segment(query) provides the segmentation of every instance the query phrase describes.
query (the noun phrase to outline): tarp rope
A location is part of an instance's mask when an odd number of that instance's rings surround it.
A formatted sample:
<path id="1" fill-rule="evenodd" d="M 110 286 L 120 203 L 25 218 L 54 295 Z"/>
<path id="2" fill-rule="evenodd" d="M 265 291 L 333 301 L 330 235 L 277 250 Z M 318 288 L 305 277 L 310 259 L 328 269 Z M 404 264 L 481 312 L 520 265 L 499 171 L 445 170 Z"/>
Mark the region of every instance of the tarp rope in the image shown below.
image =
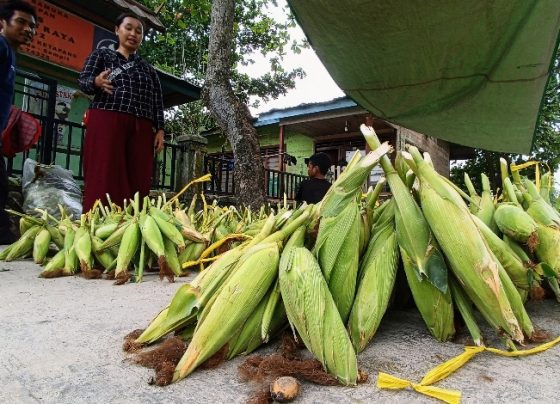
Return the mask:
<path id="1" fill-rule="evenodd" d="M 461 397 L 461 392 L 456 390 L 442 389 L 431 385 L 445 378 L 463 366 L 479 353 L 486 351 L 502 356 L 513 357 L 527 356 L 545 351 L 560 343 L 560 337 L 551 341 L 527 350 L 505 351 L 493 348 L 473 346 L 466 346 L 463 353 L 441 364 L 428 372 L 419 383 L 414 383 L 382 372 L 378 373 L 377 388 L 399 390 L 410 387 L 420 393 L 440 400 L 452 404 L 459 404 Z"/>

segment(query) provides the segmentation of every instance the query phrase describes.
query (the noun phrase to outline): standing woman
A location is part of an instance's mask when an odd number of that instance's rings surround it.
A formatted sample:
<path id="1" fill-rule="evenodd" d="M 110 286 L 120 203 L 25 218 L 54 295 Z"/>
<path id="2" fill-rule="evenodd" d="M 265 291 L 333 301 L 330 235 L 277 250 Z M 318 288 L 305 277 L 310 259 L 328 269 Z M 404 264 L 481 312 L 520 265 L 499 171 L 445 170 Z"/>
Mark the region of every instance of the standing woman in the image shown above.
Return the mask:
<path id="1" fill-rule="evenodd" d="M 88 114 L 84 146 L 83 162 L 85 186 L 83 202 L 83 212 L 89 211 L 97 199 L 104 200 L 107 193 L 114 202 L 122 206 L 124 199 L 132 198 L 137 191 L 141 197 L 148 195 L 151 183 L 154 151 L 158 154 L 163 148 L 164 133 L 163 104 L 161 86 L 157 73 L 153 67 L 137 55 L 137 51 L 142 41 L 144 32 L 143 24 L 134 14 L 124 13 L 117 18 L 115 29 L 119 45 L 116 51 L 107 48 L 94 50 L 88 57 L 78 80 L 81 90 L 87 94 L 94 95 Z"/>

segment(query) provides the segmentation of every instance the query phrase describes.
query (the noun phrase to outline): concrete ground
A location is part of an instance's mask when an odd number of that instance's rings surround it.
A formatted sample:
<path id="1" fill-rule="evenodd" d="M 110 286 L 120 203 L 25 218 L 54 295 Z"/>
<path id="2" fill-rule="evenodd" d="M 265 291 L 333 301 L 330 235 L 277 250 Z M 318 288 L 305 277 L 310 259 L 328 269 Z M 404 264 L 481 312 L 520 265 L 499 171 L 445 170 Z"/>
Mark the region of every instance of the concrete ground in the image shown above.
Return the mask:
<path id="1" fill-rule="evenodd" d="M 197 403 L 244 402 L 254 387 L 238 379 L 237 368 L 244 359 L 238 358 L 215 369 L 197 371 L 185 380 L 163 388 L 147 384 L 154 372 L 130 362 L 121 348 L 124 336 L 133 329 L 144 328 L 152 317 L 167 304 L 184 279 L 172 284 L 149 275 L 144 283 L 115 286 L 107 280 L 86 280 L 79 277 L 48 279 L 36 278 L 40 267 L 28 262 L 0 263 L 0 403 L 166 403 L 189 402 Z M 467 336 L 462 332 L 457 343 L 439 343 L 429 336 L 418 314 L 412 310 L 390 312 L 383 322 L 374 341 L 358 358 L 359 366 L 369 373 L 369 382 L 353 388 L 325 387 L 304 383 L 297 403 L 437 402 L 412 390 L 392 391 L 376 388 L 377 373 L 381 371 L 416 382 L 431 368 L 462 352 Z M 459 371 L 436 385 L 440 387 L 461 390 L 463 402 L 522 403 L 560 402 L 557 389 L 560 384 L 560 345 L 543 353 L 523 358 L 507 358 L 488 353 L 481 353 Z M 529 305 L 529 312 L 536 326 L 546 330 L 554 337 L 560 335 L 560 304 L 549 300 Z M 503 348 L 499 340 L 493 338 L 491 345 Z M 279 345 L 275 343 L 264 352 L 271 352 Z"/>

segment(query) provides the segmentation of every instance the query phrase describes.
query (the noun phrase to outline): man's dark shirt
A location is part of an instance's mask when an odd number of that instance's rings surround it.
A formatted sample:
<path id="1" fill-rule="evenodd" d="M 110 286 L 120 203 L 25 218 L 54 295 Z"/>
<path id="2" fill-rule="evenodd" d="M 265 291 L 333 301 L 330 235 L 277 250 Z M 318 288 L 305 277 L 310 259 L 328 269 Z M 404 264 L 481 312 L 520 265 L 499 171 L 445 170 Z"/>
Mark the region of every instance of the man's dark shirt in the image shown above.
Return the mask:
<path id="1" fill-rule="evenodd" d="M 0 35 L 0 132 L 3 130 L 7 123 L 13 99 L 15 74 L 15 53 L 3 35 Z"/>
<path id="2" fill-rule="evenodd" d="M 298 191 L 296 195 L 296 201 L 300 202 L 304 201 L 308 203 L 316 203 L 320 202 L 323 197 L 331 186 L 331 183 L 325 179 L 310 178 L 310 179 L 303 180 L 300 184 Z"/>
<path id="3" fill-rule="evenodd" d="M 136 54 L 132 54 L 128 60 L 118 52 L 105 48 L 93 51 L 89 56 L 79 77 L 78 83 L 82 91 L 87 94 L 95 96 L 90 108 L 122 112 L 131 114 L 135 116 L 152 120 L 156 130 L 163 129 L 164 122 L 162 93 L 161 86 L 156 70 Z M 94 83 L 95 77 L 107 69 L 111 69 L 109 76 L 114 88 L 113 94 L 109 94 L 96 87 Z"/>

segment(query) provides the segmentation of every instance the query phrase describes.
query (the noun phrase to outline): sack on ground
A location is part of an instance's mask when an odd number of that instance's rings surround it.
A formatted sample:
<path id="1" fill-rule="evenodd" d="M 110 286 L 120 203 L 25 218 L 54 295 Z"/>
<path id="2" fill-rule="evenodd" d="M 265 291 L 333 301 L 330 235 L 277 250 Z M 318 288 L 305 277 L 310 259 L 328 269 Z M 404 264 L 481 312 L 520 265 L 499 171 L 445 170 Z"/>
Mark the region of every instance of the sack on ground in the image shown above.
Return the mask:
<path id="1" fill-rule="evenodd" d="M 61 205 L 66 211 L 70 215 L 75 219 L 79 218 L 82 212 L 82 194 L 81 189 L 73 177 L 72 172 L 57 165 L 46 165 L 40 164 L 30 158 L 24 161 L 22 184 L 24 200 L 23 208 L 26 213 L 34 215 L 38 214 L 34 208 L 45 209 L 56 218 L 60 218 L 61 214 L 58 206 Z"/>

